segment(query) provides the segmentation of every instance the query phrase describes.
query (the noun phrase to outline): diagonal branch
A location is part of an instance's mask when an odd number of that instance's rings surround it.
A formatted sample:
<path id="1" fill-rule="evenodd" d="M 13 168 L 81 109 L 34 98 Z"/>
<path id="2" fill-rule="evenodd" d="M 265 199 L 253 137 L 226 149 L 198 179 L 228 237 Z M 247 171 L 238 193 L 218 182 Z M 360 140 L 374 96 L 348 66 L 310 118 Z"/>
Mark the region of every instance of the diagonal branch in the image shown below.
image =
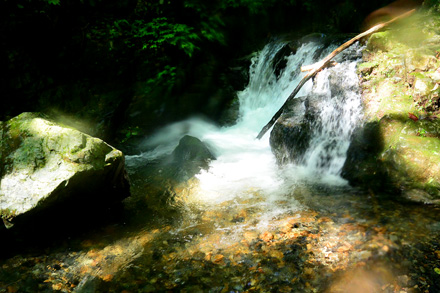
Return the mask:
<path id="1" fill-rule="evenodd" d="M 313 77 L 321 70 L 326 67 L 331 63 L 331 59 L 350 46 L 362 38 L 383 28 L 384 27 L 397 20 L 408 16 L 415 12 L 415 8 L 398 16 L 384 23 L 379 24 L 360 34 L 346 42 L 342 45 L 336 49 L 326 57 L 320 61 L 311 65 L 303 67 L 302 68 L 303 71 L 309 71 L 302 79 L 294 90 L 289 96 L 285 102 L 272 118 L 262 129 L 258 135 L 256 139 L 261 139 L 264 135 L 273 125 L 278 119 L 281 115 L 285 107 L 296 95 L 302 87 L 309 79 Z"/>

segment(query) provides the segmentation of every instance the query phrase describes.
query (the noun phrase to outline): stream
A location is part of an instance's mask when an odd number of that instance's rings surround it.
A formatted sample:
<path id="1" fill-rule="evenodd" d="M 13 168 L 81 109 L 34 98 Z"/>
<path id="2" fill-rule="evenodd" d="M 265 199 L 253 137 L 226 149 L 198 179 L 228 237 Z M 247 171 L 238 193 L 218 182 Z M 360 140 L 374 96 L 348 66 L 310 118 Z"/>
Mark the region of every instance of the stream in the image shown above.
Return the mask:
<path id="1" fill-rule="evenodd" d="M 289 43 L 281 38 L 269 43 L 252 57 L 249 85 L 239 93 L 239 118 L 234 126 L 220 127 L 202 117 L 196 117 L 164 127 L 145 139 L 140 146 L 142 153 L 126 157 L 133 195 L 124 202 L 124 214 L 118 222 L 95 228 L 90 232 L 58 242 L 55 246 L 32 249 L 0 260 L 0 292 L 312 292 L 440 292 L 440 216 L 439 207 L 409 203 L 386 194 L 378 194 L 350 187 L 340 174 L 353 130 L 362 123 L 362 109 L 356 66 L 362 54 L 362 46 L 356 44 L 336 58 L 337 65 L 320 72 L 315 79 L 307 82 L 297 96 L 316 95 L 320 96 L 319 115 L 313 125 L 313 138 L 307 151 L 295 162 L 278 165 L 269 145 L 269 131 L 260 141 L 255 138 L 261 129 L 281 106 L 304 75 L 299 69 L 301 65 L 311 64 L 329 54 L 336 46 L 325 46 L 319 39 L 303 43 L 295 52 L 282 59 L 284 65 L 281 69 L 275 56 Z M 216 159 L 209 162 L 209 167 L 184 180 L 176 180 L 162 160 L 171 154 L 185 134 L 201 139 Z"/>

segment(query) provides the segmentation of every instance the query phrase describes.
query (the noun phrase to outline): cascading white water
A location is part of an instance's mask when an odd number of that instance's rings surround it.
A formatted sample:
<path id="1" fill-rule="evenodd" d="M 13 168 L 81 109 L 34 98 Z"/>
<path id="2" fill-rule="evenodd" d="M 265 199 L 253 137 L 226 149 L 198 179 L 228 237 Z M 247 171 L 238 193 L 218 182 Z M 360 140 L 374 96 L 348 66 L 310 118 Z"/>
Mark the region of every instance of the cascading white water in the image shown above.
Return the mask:
<path id="1" fill-rule="evenodd" d="M 160 130 L 143 144 L 151 150 L 139 156 L 126 157 L 128 168 L 145 160 L 150 160 L 171 152 L 177 145 L 180 139 L 185 135 L 195 136 L 207 144 L 217 159 L 211 162 L 209 170 L 196 175 L 200 183 L 198 190 L 193 196 L 193 200 L 205 204 L 215 204 L 239 197 L 241 198 L 257 194 L 269 198 L 279 198 L 291 185 L 285 182 L 292 177 L 284 176 L 286 170 L 279 170 L 269 145 L 269 133 L 260 140 L 255 139 L 258 133 L 285 101 L 304 75 L 300 71 L 300 65 L 315 63 L 314 57 L 320 59 L 331 51 L 328 47 L 319 56 L 313 56 L 324 49 L 319 42 L 304 43 L 295 54 L 288 55 L 286 67 L 277 78 L 272 62 L 274 57 L 286 44 L 281 41 L 276 41 L 269 44 L 252 58 L 249 86 L 243 91 L 238 93 L 240 105 L 240 116 L 235 126 L 220 128 L 203 119 L 195 118 L 173 124 Z M 302 96 L 311 92 L 313 87 L 314 92 L 325 93 L 328 97 L 323 105 L 321 116 L 321 124 L 310 149 L 305 156 L 302 168 L 318 173 L 325 173 L 322 168 L 327 168 L 331 174 L 337 175 L 342 165 L 350 136 L 356 117 L 360 113 L 356 109 L 360 104 L 354 100 L 359 100 L 354 91 L 355 62 L 347 61 L 331 70 L 340 70 L 340 75 L 344 76 L 349 72 L 349 77 L 341 79 L 341 88 L 345 88 L 345 84 L 349 85 L 349 93 L 334 95 L 330 93 L 325 81 L 328 75 L 326 70 L 319 74 L 315 81 L 315 87 L 311 81 L 305 84 L 297 96 Z M 336 156 L 324 164 L 320 161 L 324 156 Z M 328 144 L 327 140 L 341 140 L 335 144 Z M 346 107 L 347 101 L 351 106 Z"/>
<path id="2" fill-rule="evenodd" d="M 319 102 L 317 106 L 319 108 L 318 116 L 312 124 L 313 128 L 312 139 L 309 147 L 301 160 L 301 164 L 309 175 L 319 175 L 319 178 L 328 183 L 344 182 L 340 177 L 340 173 L 345 161 L 352 133 L 356 126 L 362 118 L 362 110 L 359 85 L 359 79 L 356 73 L 356 64 L 360 60 L 362 48 L 357 43 L 335 59 L 338 63 L 335 67 L 323 70 L 318 75 L 309 96 L 319 96 Z"/>

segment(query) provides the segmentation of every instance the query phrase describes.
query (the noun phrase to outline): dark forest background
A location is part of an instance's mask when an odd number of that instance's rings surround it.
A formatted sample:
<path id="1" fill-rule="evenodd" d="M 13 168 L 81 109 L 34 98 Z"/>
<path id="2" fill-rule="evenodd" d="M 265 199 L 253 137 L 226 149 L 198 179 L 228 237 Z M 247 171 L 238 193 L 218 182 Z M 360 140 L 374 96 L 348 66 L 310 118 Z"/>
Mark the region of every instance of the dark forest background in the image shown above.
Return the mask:
<path id="1" fill-rule="evenodd" d="M 0 39 L 1 101 L 0 120 L 4 121 L 25 111 L 39 111 L 58 117 L 88 133 L 117 144 L 149 132 L 158 126 L 196 113 L 203 114 L 217 121 L 224 119 L 224 111 L 234 100 L 234 93 L 244 87 L 249 59 L 244 57 L 261 48 L 272 37 L 282 34 L 289 34 L 294 38 L 317 32 L 329 34 L 353 34 L 359 32 L 363 19 L 372 11 L 391 2 L 383 0 L 358 1 L 342 0 L 212 0 L 155 0 L 151 1 L 133 0 L 109 1 L 95 0 L 0 0 L 0 18 L 1 30 Z"/>

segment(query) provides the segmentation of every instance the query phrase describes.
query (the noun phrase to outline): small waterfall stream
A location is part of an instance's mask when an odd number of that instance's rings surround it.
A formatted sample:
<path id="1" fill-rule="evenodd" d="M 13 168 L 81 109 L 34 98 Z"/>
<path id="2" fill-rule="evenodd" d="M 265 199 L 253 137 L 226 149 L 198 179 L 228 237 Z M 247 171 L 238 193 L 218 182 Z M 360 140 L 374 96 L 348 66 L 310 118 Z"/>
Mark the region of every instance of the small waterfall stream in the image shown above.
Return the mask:
<path id="1" fill-rule="evenodd" d="M 232 226 L 223 220 L 212 223 L 214 231 L 229 231 L 222 237 L 222 244 L 227 245 L 239 241 L 245 231 L 255 231 L 260 233 L 275 225 L 272 219 L 307 208 L 298 200 L 314 185 L 342 188 L 348 187 L 347 183 L 339 174 L 344 162 L 352 131 L 361 117 L 360 97 L 355 69 L 361 50 L 360 46 L 356 45 L 337 59 L 338 65 L 320 72 L 313 81 L 307 82 L 297 96 L 318 96 L 320 101 L 316 103 L 318 116 L 313 122 L 311 147 L 298 162 L 282 166 L 278 165 L 269 145 L 269 132 L 260 140 L 256 139 L 257 134 L 278 110 L 305 74 L 300 72 L 300 65 L 312 64 L 328 55 L 336 46 L 324 46 L 320 39 L 300 45 L 295 53 L 284 57 L 286 66 L 280 70 L 275 63 L 277 54 L 288 45 L 288 41 L 276 40 L 268 44 L 252 58 L 249 85 L 238 94 L 240 109 L 237 124 L 227 127 L 219 127 L 202 118 L 194 118 L 172 124 L 160 130 L 144 142 L 144 147 L 149 150 L 140 155 L 128 157 L 127 162 L 129 169 L 144 165 L 151 161 L 171 153 L 184 135 L 190 135 L 198 138 L 207 145 L 216 158 L 210 162 L 209 168 L 195 175 L 196 182 L 177 188 L 181 190 L 167 203 L 171 206 L 177 204 L 180 209 L 187 210 L 180 226 L 176 227 L 176 233 L 204 224 L 206 220 L 200 219 L 200 215 L 209 210 L 217 212 L 225 205 L 233 207 L 229 214 L 237 213 L 241 210 L 252 207 L 256 210 L 253 222 L 237 223 Z"/>
<path id="2" fill-rule="evenodd" d="M 161 233 L 154 234 L 155 228 L 144 228 L 148 237 L 158 237 L 157 241 L 150 241 L 154 253 L 146 253 L 133 268 L 122 275 L 118 282 L 130 281 L 133 276 L 146 281 L 150 289 L 173 288 L 190 291 L 229 292 L 356 292 L 358 287 L 376 288 L 378 292 L 386 285 L 395 290 L 395 278 L 406 278 L 400 265 L 406 254 L 411 253 L 420 259 L 424 255 L 402 249 L 402 243 L 418 242 L 421 236 L 426 245 L 432 245 L 430 236 L 438 233 L 439 227 L 429 223 L 431 212 L 402 205 L 397 206 L 394 201 L 378 201 L 373 195 L 352 189 L 340 175 L 352 133 L 362 117 L 358 79 L 355 69 L 363 48 L 356 44 L 336 58 L 337 66 L 322 71 L 302 88 L 297 97 L 314 97 L 315 116 L 311 122 L 311 142 L 302 157 L 282 166 L 278 165 L 269 145 L 269 133 L 260 140 L 256 139 L 257 134 L 284 102 L 303 76 L 299 69 L 301 65 L 314 63 L 329 54 L 336 46 L 324 46 L 319 40 L 302 44 L 295 53 L 285 57 L 286 65 L 281 71 L 275 60 L 277 55 L 287 43 L 279 40 L 270 43 L 252 58 L 249 85 L 239 94 L 240 116 L 235 125 L 228 127 L 218 127 L 201 118 L 194 118 L 168 126 L 147 139 L 144 146 L 149 150 L 140 155 L 127 158 L 129 167 L 133 168 L 171 152 L 177 145 L 180 138 L 185 135 L 195 136 L 205 143 L 215 155 L 216 160 L 211 161 L 208 169 L 196 174 L 191 183 L 178 188 L 174 195 L 177 199 L 180 218 L 168 225 L 159 223 Z M 392 249 L 401 249 L 391 262 L 387 256 Z M 162 258 L 154 257 L 156 252 L 163 254 Z M 343 272 L 343 276 L 336 277 L 336 272 Z M 166 214 L 162 217 L 167 220 L 171 217 Z M 408 230 L 418 231 L 408 235 Z M 329 290 L 330 283 L 336 291 Z M 164 209 L 160 203 L 157 209 Z M 350 282 L 358 285 L 351 287 Z"/>
<path id="3" fill-rule="evenodd" d="M 338 56 L 336 66 L 322 71 L 304 86 L 298 97 L 313 97 L 314 117 L 310 122 L 311 141 L 308 148 L 301 156 L 282 166 L 278 165 L 269 145 L 269 132 L 260 141 L 255 138 L 261 129 L 284 102 L 304 74 L 298 69 L 301 65 L 314 63 L 332 51 L 333 46 L 326 47 L 319 41 L 303 43 L 294 54 L 287 55 L 284 69 L 275 60 L 287 42 L 278 39 L 253 56 L 248 88 L 239 93 L 240 115 L 235 126 L 219 127 L 203 118 L 196 117 L 164 127 L 143 142 L 143 154 L 127 157 L 127 168 L 131 176 L 132 196 L 125 200 L 123 214 L 118 222 L 56 244 L 53 248 L 34 249 L 0 262 L 0 292 L 213 292 L 366 292 L 438 292 L 440 220 L 439 208 L 403 203 L 389 197 L 351 188 L 340 175 L 351 136 L 362 115 L 358 84 L 355 68 L 362 48 L 356 44 Z M 183 183 L 174 180 L 163 164 L 185 135 L 195 136 L 205 143 L 215 156 L 208 168 Z"/>
<path id="4" fill-rule="evenodd" d="M 286 178 L 285 174 L 294 173 L 302 179 L 316 178 L 318 174 L 322 180 L 332 184 L 345 184 L 344 180 L 339 177 L 352 131 L 361 117 L 360 97 L 358 91 L 358 81 L 355 69 L 356 63 L 360 56 L 360 47 L 356 45 L 336 60 L 340 63 L 333 68 L 324 70 L 317 75 L 314 82 L 310 81 L 305 84 L 297 96 L 318 95 L 323 99 L 318 106 L 320 115 L 314 123 L 311 146 L 299 165 L 281 168 L 277 165 L 269 145 L 269 132 L 260 140 L 255 139 L 256 135 L 284 102 L 304 75 L 299 69 L 302 65 L 311 64 L 324 57 L 336 47 L 326 47 L 318 40 L 302 44 L 295 53 L 285 57 L 288 61 L 277 77 L 275 70 L 274 58 L 288 42 L 278 40 L 268 43 L 261 52 L 256 53 L 252 59 L 249 84 L 243 91 L 238 93 L 240 108 L 238 122 L 234 126 L 220 128 L 203 119 L 195 118 L 173 124 L 162 129 L 145 141 L 144 146 L 150 150 L 140 155 L 126 158 L 128 165 L 135 165 L 161 156 L 171 152 L 177 145 L 181 137 L 188 135 L 197 137 L 209 147 L 217 159 L 211 162 L 209 170 L 196 174 L 201 186 L 193 198 L 204 203 L 216 204 L 240 196 L 251 195 L 256 191 L 268 197 L 289 192 L 292 183 L 286 181 L 298 180 L 298 178 Z"/>
<path id="5" fill-rule="evenodd" d="M 355 128 L 359 124 L 362 119 L 362 109 L 359 85 L 359 79 L 356 72 L 356 64 L 360 60 L 362 47 L 357 44 L 349 49 L 336 59 L 338 63 L 335 67 L 329 68 L 321 71 L 315 79 L 315 83 L 308 95 L 314 96 L 316 105 L 313 105 L 316 114 L 315 120 L 311 122 L 312 126 L 312 137 L 309 148 L 299 161 L 301 165 L 308 175 L 314 177 L 318 175 L 320 179 L 330 184 L 344 184 L 340 174 L 346 158 L 346 153 L 350 143 L 351 136 Z"/>

